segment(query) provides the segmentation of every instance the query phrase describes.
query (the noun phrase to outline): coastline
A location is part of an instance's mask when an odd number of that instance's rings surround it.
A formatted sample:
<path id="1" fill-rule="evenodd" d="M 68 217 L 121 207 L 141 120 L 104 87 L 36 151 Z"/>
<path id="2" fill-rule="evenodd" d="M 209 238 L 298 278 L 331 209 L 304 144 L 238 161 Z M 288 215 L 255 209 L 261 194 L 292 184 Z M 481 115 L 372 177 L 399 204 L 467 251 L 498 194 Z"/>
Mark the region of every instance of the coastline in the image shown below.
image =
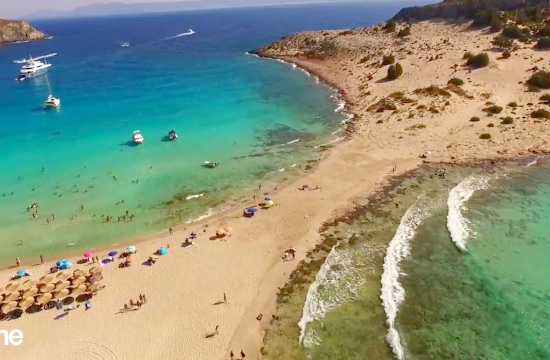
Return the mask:
<path id="1" fill-rule="evenodd" d="M 252 219 L 242 219 L 240 208 L 231 208 L 194 223 L 175 226 L 175 236 L 160 232 L 99 248 L 95 251 L 119 249 L 126 244 L 138 245 L 140 249 L 139 262 L 168 240 L 172 253 L 151 270 L 138 265 L 128 271 L 106 266 L 108 288 L 95 303 L 99 311 L 113 311 L 137 291 L 146 292 L 152 301 L 144 311 L 145 320 L 134 314 L 124 315 L 124 320 L 107 320 L 102 328 L 113 327 L 109 332 L 124 329 L 141 345 L 124 344 L 116 349 L 117 354 L 135 354 L 173 357 L 184 352 L 196 359 L 226 358 L 229 351 L 244 350 L 248 357 L 257 358 L 265 335 L 277 306 L 276 299 L 281 288 L 292 284 L 292 279 L 303 263 L 322 242 L 324 230 L 341 217 L 346 217 L 359 207 L 366 207 L 384 194 L 388 187 L 424 165 L 435 166 L 442 165 L 492 167 L 503 161 L 514 160 L 531 163 L 533 157 L 550 153 L 541 141 L 535 141 L 535 147 L 528 149 L 522 141 L 516 141 L 510 151 L 502 152 L 509 144 L 505 141 L 487 146 L 483 142 L 469 143 L 471 149 L 460 154 L 456 147 L 464 138 L 450 131 L 441 138 L 429 139 L 434 134 L 449 129 L 436 124 L 431 133 L 409 135 L 413 139 L 402 144 L 387 135 L 393 133 L 405 138 L 402 124 L 376 125 L 379 113 L 370 113 L 368 108 L 386 95 L 403 88 L 409 91 L 421 86 L 410 73 L 406 83 L 384 84 L 369 89 L 375 94 L 367 99 L 361 99 L 342 78 L 338 81 L 332 67 L 282 55 L 279 59 L 297 65 L 336 89 L 346 103 L 344 111 L 353 115 L 346 127 L 346 140 L 336 144 L 323 154 L 311 172 L 306 172 L 269 192 L 277 204 L 274 208 L 262 211 Z M 158 313 L 180 313 L 179 319 L 165 319 L 167 329 L 155 335 L 165 337 L 174 344 L 172 349 L 161 349 L 159 343 L 145 348 L 144 340 L 155 331 L 140 328 L 143 321 L 156 321 Z M 94 329 L 89 325 L 103 320 L 98 311 L 89 315 L 75 315 L 64 331 L 75 331 L 77 322 L 84 327 L 83 334 Z M 44 314 L 26 315 L 12 325 L 29 327 L 29 336 L 40 335 L 39 330 L 30 330 L 30 325 L 45 321 Z M 171 254 L 180 250 L 177 244 L 185 238 L 184 232 L 199 232 L 199 240 L 192 249 L 183 249 L 183 254 Z M 233 227 L 233 234 L 227 242 L 206 240 L 218 226 Z M 450 126 L 460 126 L 464 113 L 456 114 L 465 100 L 452 96 L 459 104 L 451 108 Z M 110 358 L 116 358 L 114 340 L 99 335 L 94 341 L 109 350 Z M 230 301 L 231 313 L 211 306 L 226 290 Z M 282 253 L 286 247 L 297 247 L 296 261 L 281 262 Z M 221 327 L 221 333 L 213 341 L 200 339 L 218 323 Z M 173 299 L 165 300 L 160 294 L 169 280 Z M 321 187 L 318 191 L 296 190 L 303 184 Z M 42 341 L 25 350 L 30 353 L 43 346 Z M 433 155 L 424 160 L 418 156 L 429 150 Z M 75 343 L 86 342 L 84 334 L 76 336 Z M 438 120 L 433 115 L 429 128 Z M 76 349 L 67 358 L 75 358 Z M 119 288 L 121 281 L 129 286 Z M 262 313 L 260 322 L 255 318 Z M 506 96 L 497 99 L 505 102 Z M 426 83 L 435 81 L 431 77 Z"/>

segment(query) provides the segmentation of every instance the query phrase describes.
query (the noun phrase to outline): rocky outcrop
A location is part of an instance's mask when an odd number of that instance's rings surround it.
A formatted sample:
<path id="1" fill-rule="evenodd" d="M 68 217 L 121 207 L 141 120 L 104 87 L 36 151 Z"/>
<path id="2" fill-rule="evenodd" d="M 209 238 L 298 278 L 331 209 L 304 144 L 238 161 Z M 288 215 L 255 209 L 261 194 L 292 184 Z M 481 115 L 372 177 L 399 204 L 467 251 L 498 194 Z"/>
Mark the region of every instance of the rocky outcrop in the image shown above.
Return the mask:
<path id="1" fill-rule="evenodd" d="M 25 21 L 7 20 L 0 19 L 0 45 L 23 41 L 27 41 L 42 40 L 47 38 L 49 36 L 37 30 L 30 26 L 28 22 Z"/>

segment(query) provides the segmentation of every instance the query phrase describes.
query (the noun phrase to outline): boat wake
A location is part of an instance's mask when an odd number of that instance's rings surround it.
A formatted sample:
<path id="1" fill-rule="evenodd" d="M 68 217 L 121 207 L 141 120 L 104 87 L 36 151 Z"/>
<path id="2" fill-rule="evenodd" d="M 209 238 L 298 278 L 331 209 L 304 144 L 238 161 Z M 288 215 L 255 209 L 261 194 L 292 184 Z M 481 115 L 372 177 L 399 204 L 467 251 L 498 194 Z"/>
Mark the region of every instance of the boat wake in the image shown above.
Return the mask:
<path id="1" fill-rule="evenodd" d="M 395 326 L 395 320 L 400 304 L 405 300 L 405 291 L 399 281 L 400 271 L 400 262 L 410 255 L 410 243 L 414 238 L 416 234 L 416 230 L 429 215 L 428 208 L 419 206 L 418 201 L 407 210 L 402 218 L 394 236 L 390 242 L 384 260 L 383 269 L 383 273 L 381 277 L 381 297 L 382 303 L 386 316 L 386 321 L 388 325 L 388 331 L 386 339 L 398 360 L 404 359 L 404 349 L 401 343 L 399 334 Z"/>
<path id="2" fill-rule="evenodd" d="M 462 211 L 464 209 L 463 204 L 468 201 L 475 191 L 485 189 L 489 187 L 488 181 L 490 177 L 484 176 L 477 177 L 473 176 L 469 176 L 450 191 L 447 203 L 448 208 L 447 221 L 447 228 L 450 234 L 452 240 L 459 249 L 466 251 L 466 243 L 469 238 L 476 234 L 469 228 L 469 220 L 463 216 Z"/>
<path id="3" fill-rule="evenodd" d="M 306 347 L 311 347 L 320 343 L 320 339 L 315 334 L 314 329 L 308 329 L 308 325 L 312 322 L 322 320 L 326 314 L 340 305 L 354 299 L 357 295 L 357 291 L 363 285 L 364 281 L 360 276 L 358 268 L 362 266 L 356 262 L 362 257 L 355 255 L 351 250 L 340 248 L 340 241 L 331 250 L 316 276 L 315 280 L 310 286 L 308 290 L 303 308 L 302 316 L 298 323 L 300 330 L 299 343 Z M 359 250 L 365 254 L 365 243 Z"/>
<path id="4" fill-rule="evenodd" d="M 194 31 L 190 29 L 189 31 L 172 36 L 166 38 L 163 40 L 168 40 L 185 36 L 187 36 L 195 34 L 195 32 Z"/>

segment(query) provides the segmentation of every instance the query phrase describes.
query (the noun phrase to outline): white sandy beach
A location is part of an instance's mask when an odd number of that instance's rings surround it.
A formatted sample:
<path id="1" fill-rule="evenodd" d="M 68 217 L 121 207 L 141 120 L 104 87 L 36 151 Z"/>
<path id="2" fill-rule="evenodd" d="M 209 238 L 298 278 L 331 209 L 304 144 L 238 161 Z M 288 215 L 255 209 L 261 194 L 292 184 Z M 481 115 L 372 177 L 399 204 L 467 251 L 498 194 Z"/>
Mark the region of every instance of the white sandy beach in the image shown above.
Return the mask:
<path id="1" fill-rule="evenodd" d="M 299 64 L 341 89 L 349 101 L 348 110 L 356 115 L 349 139 L 330 150 L 314 172 L 275 191 L 261 189 L 273 197 L 276 206 L 268 210 L 261 210 L 252 218 L 242 218 L 242 209 L 235 209 L 186 227 L 175 228 L 173 237 L 167 233 L 153 234 L 137 244 L 139 251 L 131 268 L 119 269 L 113 264 L 105 266 L 103 283 L 108 287 L 93 298 L 93 308 L 87 311 L 79 308 L 61 320 L 53 320 L 60 312 L 54 309 L 34 314 L 25 314 L 19 319 L 0 324 L 2 329 L 20 329 L 25 335 L 22 346 L 1 347 L 0 359 L 30 359 L 180 359 L 207 360 L 228 359 L 231 349 L 238 357 L 242 348 L 249 359 L 257 359 L 264 329 L 268 327 L 278 289 L 305 254 L 320 239 L 319 228 L 324 221 L 344 212 L 357 199 L 364 199 L 382 186 L 397 166 L 397 174 L 412 169 L 424 161 L 418 156 L 429 150 L 428 161 L 464 161 L 522 155 L 550 150 L 545 134 L 549 125 L 545 122 L 535 122 L 529 115 L 531 111 L 547 106 L 538 104 L 541 93 L 527 92 L 523 83 L 530 75 L 529 69 L 536 65 L 542 69 L 548 64 L 548 52 L 535 52 L 530 44 L 515 52 L 510 59 L 499 59 L 500 53 L 488 51 L 491 61 L 488 67 L 471 71 L 464 66 L 464 51 L 478 52 L 492 47 L 490 43 L 494 35 L 481 30 L 467 30 L 466 25 L 423 22 L 412 26 L 410 37 L 401 39 L 381 31 L 355 30 L 348 35 L 338 31 L 310 32 L 299 35 L 298 39 L 333 36 L 340 54 L 320 61 L 293 57 L 300 47 L 293 48 L 293 39 L 282 40 L 280 47 L 266 54 Z M 463 88 L 473 99 L 451 93 L 451 97 L 416 95 L 413 90 L 434 85 L 444 88 L 452 77 L 464 79 Z M 404 67 L 404 75 L 395 81 L 385 82 L 386 67 L 379 66 L 382 56 L 391 52 Z M 397 91 L 416 102 L 402 103 L 395 99 L 396 110 L 380 112 L 368 110 L 371 105 Z M 130 299 L 136 299 L 140 293 L 145 293 L 149 301 L 140 310 L 117 314 Z M 169 253 L 151 267 L 141 265 L 158 247 L 170 245 Z M 209 239 L 220 226 L 230 226 L 233 230 L 227 241 Z M 505 108 L 501 114 L 488 118 L 482 110 L 489 101 Z M 291 246 L 298 248 L 296 261 L 282 262 L 283 250 Z M 183 248 L 179 245 L 192 230 L 200 235 L 192 247 Z M 21 264 L 38 278 L 52 265 L 31 267 Z M 501 125 L 498 117 L 513 116 L 514 125 Z M 6 284 L 14 269 L 0 272 L 0 278 Z M 304 184 L 322 189 L 313 191 L 296 189 Z M 211 338 L 205 338 L 218 324 L 220 333 Z M 358 60 L 372 53 L 372 61 L 360 64 Z M 222 299 L 225 292 L 229 301 L 225 304 L 212 305 Z M 491 133 L 491 140 L 479 139 L 480 133 Z M 505 105 L 513 101 L 520 106 L 514 109 Z M 124 246 L 112 246 L 112 250 L 124 251 Z M 482 119 L 478 122 L 469 122 L 474 115 Z M 255 319 L 260 313 L 264 316 L 261 322 Z"/>

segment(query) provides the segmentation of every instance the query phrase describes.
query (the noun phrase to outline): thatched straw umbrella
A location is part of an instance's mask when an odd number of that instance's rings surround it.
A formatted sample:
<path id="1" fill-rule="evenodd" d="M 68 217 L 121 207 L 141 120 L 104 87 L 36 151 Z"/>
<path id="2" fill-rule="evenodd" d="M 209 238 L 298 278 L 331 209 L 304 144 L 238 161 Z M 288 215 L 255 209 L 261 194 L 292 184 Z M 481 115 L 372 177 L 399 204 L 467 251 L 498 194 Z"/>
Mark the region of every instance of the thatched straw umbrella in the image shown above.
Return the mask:
<path id="1" fill-rule="evenodd" d="M 15 291 L 7 295 L 4 299 L 5 302 L 8 302 L 16 300 L 20 298 L 21 297 L 21 293 L 20 295 L 19 291 Z"/>
<path id="2" fill-rule="evenodd" d="M 22 290 L 27 290 L 33 287 L 37 282 L 37 280 L 35 280 L 29 279 L 24 282 L 19 289 Z"/>
<path id="3" fill-rule="evenodd" d="M 55 291 L 63 290 L 64 289 L 70 286 L 70 282 L 68 281 L 58 281 L 55 285 Z"/>
<path id="4" fill-rule="evenodd" d="M 19 302 L 18 307 L 22 308 L 26 308 L 32 305 L 35 301 L 34 297 L 30 296 L 25 298 Z"/>
<path id="5" fill-rule="evenodd" d="M 86 272 L 84 270 L 80 269 L 76 269 L 73 273 L 73 277 L 78 278 L 76 277 L 85 276 L 86 274 Z"/>
<path id="6" fill-rule="evenodd" d="M 39 295 L 36 299 L 36 303 L 39 304 L 44 304 L 51 300 L 53 296 L 51 293 L 46 293 Z"/>
<path id="7" fill-rule="evenodd" d="M 94 292 L 99 290 L 99 288 L 100 284 L 98 283 L 93 283 L 95 284 L 91 284 L 87 289 L 86 292 Z"/>
<path id="8" fill-rule="evenodd" d="M 224 227 L 225 232 L 227 233 L 231 233 L 233 229 L 229 226 L 225 226 L 227 227 Z"/>
<path id="9" fill-rule="evenodd" d="M 15 301 L 11 301 L 11 302 L 4 304 L 1 309 L 3 313 L 7 314 L 8 313 L 16 308 L 18 303 Z"/>
<path id="10" fill-rule="evenodd" d="M 93 267 L 89 269 L 89 274 L 94 275 L 100 273 L 101 273 L 101 268 L 97 266 L 93 266 Z"/>
<path id="11" fill-rule="evenodd" d="M 54 293 L 53 298 L 57 299 L 61 299 L 66 297 L 69 293 L 69 289 L 63 289 Z"/>
<path id="12" fill-rule="evenodd" d="M 38 282 L 44 284 L 51 282 L 53 280 L 54 276 L 53 274 L 48 274 L 41 277 Z"/>
<path id="13" fill-rule="evenodd" d="M 126 258 L 126 261 L 130 263 L 134 260 L 133 259 L 132 255 L 128 255 Z"/>
<path id="14" fill-rule="evenodd" d="M 56 279 L 59 280 L 65 280 L 71 277 L 71 273 L 67 271 L 62 271 L 56 275 Z"/>
<path id="15" fill-rule="evenodd" d="M 77 296 L 85 292 L 86 290 L 86 285 L 85 287 L 84 283 L 73 288 L 70 294 L 73 296 Z"/>
<path id="16" fill-rule="evenodd" d="M 12 292 L 20 287 L 20 282 L 16 281 L 13 282 L 10 282 L 5 288 L 6 291 L 8 292 Z"/>
<path id="17" fill-rule="evenodd" d="M 91 284 L 93 284 L 99 282 L 103 278 L 101 274 L 100 274 L 90 277 L 88 282 Z"/>
<path id="18" fill-rule="evenodd" d="M 73 278 L 71 282 L 73 286 L 74 285 L 79 285 L 85 282 L 86 278 L 83 276 L 78 276 L 80 277 Z"/>
<path id="19" fill-rule="evenodd" d="M 220 229 L 216 230 L 216 234 L 218 237 L 222 237 L 226 235 L 226 230 L 223 228 L 218 228 Z"/>
<path id="20" fill-rule="evenodd" d="M 48 293 L 54 289 L 55 287 L 55 285 L 50 283 L 51 284 L 47 284 L 40 287 L 39 292 L 42 293 Z"/>
<path id="21" fill-rule="evenodd" d="M 31 296 L 35 296 L 39 291 L 39 289 L 35 287 L 33 288 L 31 288 L 24 292 L 22 296 L 23 298 L 27 298 Z"/>

